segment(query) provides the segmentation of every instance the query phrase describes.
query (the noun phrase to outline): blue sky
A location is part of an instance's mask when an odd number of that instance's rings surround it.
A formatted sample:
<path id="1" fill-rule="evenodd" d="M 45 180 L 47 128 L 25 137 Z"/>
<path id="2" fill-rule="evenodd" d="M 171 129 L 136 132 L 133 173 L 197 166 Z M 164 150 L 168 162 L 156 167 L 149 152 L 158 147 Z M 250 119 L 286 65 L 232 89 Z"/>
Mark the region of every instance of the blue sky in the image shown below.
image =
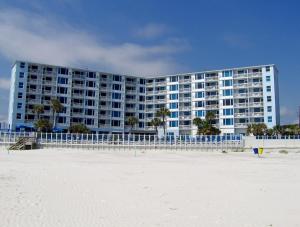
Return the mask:
<path id="1" fill-rule="evenodd" d="M 283 1 L 235 0 L 172 1 L 140 0 L 88 1 L 72 0 L 34 1 L 26 0 L 1 0 L 0 5 L 0 120 L 6 119 L 7 115 L 10 69 L 14 60 L 19 59 L 89 68 L 98 70 L 143 75 L 185 72 L 274 63 L 278 67 L 280 74 L 280 100 L 282 123 L 295 123 L 297 119 L 299 90 L 300 84 L 300 28 L 299 2 L 290 0 Z"/>

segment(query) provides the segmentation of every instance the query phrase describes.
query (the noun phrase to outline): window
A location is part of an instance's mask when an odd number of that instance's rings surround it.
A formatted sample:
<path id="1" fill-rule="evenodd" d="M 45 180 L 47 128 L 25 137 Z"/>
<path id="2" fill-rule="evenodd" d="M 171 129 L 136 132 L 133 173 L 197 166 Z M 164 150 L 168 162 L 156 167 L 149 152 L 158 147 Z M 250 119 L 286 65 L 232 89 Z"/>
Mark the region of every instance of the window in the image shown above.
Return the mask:
<path id="1" fill-rule="evenodd" d="M 24 72 L 20 72 L 19 74 L 19 78 L 24 78 Z"/>
<path id="2" fill-rule="evenodd" d="M 58 123 L 63 124 L 67 123 L 66 122 L 66 117 L 58 117 Z"/>
<path id="3" fill-rule="evenodd" d="M 195 75 L 195 79 L 198 80 L 204 79 L 204 74 L 200 73 L 202 74 L 197 74 Z"/>
<path id="4" fill-rule="evenodd" d="M 169 127 L 178 127 L 178 121 L 170 121 L 169 123 Z"/>
<path id="5" fill-rule="evenodd" d="M 120 120 L 112 120 L 111 122 L 111 126 L 116 127 L 120 127 L 121 123 Z"/>
<path id="6" fill-rule="evenodd" d="M 198 83 L 195 84 L 195 89 L 203 89 L 204 87 L 204 83 L 202 82 Z"/>
<path id="7" fill-rule="evenodd" d="M 68 75 L 68 69 L 66 68 L 59 68 L 58 71 L 59 74 Z"/>
<path id="8" fill-rule="evenodd" d="M 139 128 L 144 128 L 144 122 L 139 122 Z"/>
<path id="9" fill-rule="evenodd" d="M 22 118 L 22 114 L 21 113 L 17 113 L 16 116 L 17 119 L 21 119 Z"/>
<path id="10" fill-rule="evenodd" d="M 266 72 L 270 72 L 270 66 L 266 66 Z"/>
<path id="11" fill-rule="evenodd" d="M 112 89 L 115 90 L 121 90 L 122 88 L 123 87 L 119 84 L 113 84 Z"/>
<path id="12" fill-rule="evenodd" d="M 177 91 L 178 89 L 178 85 L 177 84 L 175 85 L 170 85 L 170 91 Z"/>
<path id="13" fill-rule="evenodd" d="M 17 103 L 17 109 L 21 109 L 22 107 L 22 103 Z"/>
<path id="14" fill-rule="evenodd" d="M 18 94 L 18 98 L 21 99 L 22 99 L 23 95 L 20 91 Z"/>
<path id="15" fill-rule="evenodd" d="M 223 102 L 223 106 L 229 106 L 233 105 L 233 99 L 224 99 Z"/>
<path id="16" fill-rule="evenodd" d="M 223 80 L 223 85 L 224 87 L 231 86 L 232 86 L 232 80 Z"/>
<path id="17" fill-rule="evenodd" d="M 114 81 L 118 81 L 121 82 L 122 81 L 122 77 L 118 75 L 113 75 L 113 79 Z"/>
<path id="18" fill-rule="evenodd" d="M 232 96 L 232 89 L 225 89 L 227 90 L 223 90 L 223 96 Z"/>
<path id="19" fill-rule="evenodd" d="M 95 106 L 95 100 L 86 100 L 85 103 L 85 105 L 90 106 Z"/>
<path id="20" fill-rule="evenodd" d="M 25 87 L 24 86 L 23 82 L 19 82 L 19 83 L 18 87 L 21 88 Z"/>
<path id="21" fill-rule="evenodd" d="M 272 112 L 272 106 L 268 106 L 267 109 L 268 112 Z"/>
<path id="22" fill-rule="evenodd" d="M 144 110 L 145 109 L 145 105 L 143 104 L 139 104 L 139 110 Z"/>
<path id="23" fill-rule="evenodd" d="M 144 119 L 144 113 L 139 113 L 139 119 Z"/>
<path id="24" fill-rule="evenodd" d="M 229 119 L 223 119 L 223 125 L 233 125 L 233 119 L 231 118 L 227 118 Z"/>
<path id="25" fill-rule="evenodd" d="M 86 119 L 85 121 L 86 125 L 94 125 L 94 119 Z"/>
<path id="26" fill-rule="evenodd" d="M 91 97 L 95 97 L 95 91 L 91 90 L 87 90 L 86 92 L 86 96 Z"/>
<path id="27" fill-rule="evenodd" d="M 267 92 L 271 92 L 271 86 L 267 86 L 266 88 Z"/>
<path id="28" fill-rule="evenodd" d="M 144 87 L 140 87 L 139 89 L 140 93 L 145 93 L 145 88 Z"/>
<path id="29" fill-rule="evenodd" d="M 121 94 L 119 93 L 112 93 L 112 99 L 121 99 Z"/>
<path id="30" fill-rule="evenodd" d="M 271 123 L 272 121 L 272 116 L 268 116 L 268 123 Z"/>
<path id="31" fill-rule="evenodd" d="M 112 102 L 112 108 L 121 108 L 121 103 L 119 102 Z"/>
<path id="32" fill-rule="evenodd" d="M 85 115 L 92 116 L 94 115 L 95 111 L 92 109 L 86 109 L 85 111 Z"/>
<path id="33" fill-rule="evenodd" d="M 87 87 L 96 87 L 96 83 L 93 81 L 87 81 L 86 84 Z"/>
<path id="34" fill-rule="evenodd" d="M 96 73 L 94 72 L 88 72 L 88 78 L 96 78 Z"/>
<path id="35" fill-rule="evenodd" d="M 178 94 L 170 94 L 169 96 L 170 100 L 178 100 Z"/>
<path id="36" fill-rule="evenodd" d="M 20 68 L 25 68 L 25 63 L 24 62 L 20 62 Z"/>
<path id="37" fill-rule="evenodd" d="M 139 102 L 144 102 L 145 100 L 145 96 L 139 96 Z"/>
<path id="38" fill-rule="evenodd" d="M 171 112 L 170 117 L 171 118 L 178 118 L 178 112 Z"/>
<path id="39" fill-rule="evenodd" d="M 271 76 L 266 76 L 266 81 L 269 82 L 271 81 Z"/>
<path id="40" fill-rule="evenodd" d="M 57 78 L 57 83 L 60 84 L 68 84 L 68 78 L 60 77 Z"/>
<path id="41" fill-rule="evenodd" d="M 232 115 L 233 115 L 233 109 L 223 109 L 223 115 L 227 116 Z"/>
<path id="42" fill-rule="evenodd" d="M 178 109 L 178 103 L 170 103 L 169 106 L 170 109 Z"/>
<path id="43" fill-rule="evenodd" d="M 272 97 L 271 96 L 267 96 L 267 102 L 271 102 L 272 101 Z"/>
<path id="44" fill-rule="evenodd" d="M 197 110 L 199 111 L 195 111 L 196 118 L 197 117 L 204 117 L 205 115 L 205 111 L 203 110 Z"/>
<path id="45" fill-rule="evenodd" d="M 177 82 L 178 80 L 178 76 L 174 76 L 170 77 L 170 82 Z"/>
<path id="46" fill-rule="evenodd" d="M 141 85 L 145 84 L 145 79 L 140 79 L 140 84 L 143 84 Z"/>
<path id="47" fill-rule="evenodd" d="M 68 88 L 64 87 L 57 87 L 57 93 L 62 94 L 67 94 L 68 92 Z"/>
<path id="48" fill-rule="evenodd" d="M 195 98 L 204 98 L 204 92 L 196 92 L 195 94 Z"/>
<path id="49" fill-rule="evenodd" d="M 232 71 L 223 71 L 223 77 L 231 77 L 232 75 Z"/>
<path id="50" fill-rule="evenodd" d="M 204 102 L 202 101 L 199 101 L 195 102 L 195 107 L 204 107 Z"/>
<path id="51" fill-rule="evenodd" d="M 112 111 L 112 117 L 119 117 L 117 118 L 121 117 L 121 112 L 119 111 Z"/>

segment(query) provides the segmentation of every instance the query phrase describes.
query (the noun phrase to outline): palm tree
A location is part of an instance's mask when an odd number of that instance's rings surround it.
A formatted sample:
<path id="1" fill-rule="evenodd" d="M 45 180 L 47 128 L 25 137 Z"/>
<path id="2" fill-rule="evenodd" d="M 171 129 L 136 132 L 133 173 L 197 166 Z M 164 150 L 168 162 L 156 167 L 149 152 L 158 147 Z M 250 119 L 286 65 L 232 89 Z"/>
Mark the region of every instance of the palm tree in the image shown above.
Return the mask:
<path id="1" fill-rule="evenodd" d="M 199 135 L 203 133 L 203 129 L 205 125 L 205 121 L 204 121 L 200 118 L 198 117 L 193 119 L 193 124 L 197 126 L 197 134 Z"/>
<path id="2" fill-rule="evenodd" d="M 155 127 L 156 135 L 158 135 L 158 128 L 161 124 L 162 126 L 162 122 L 160 118 L 153 118 L 150 123 L 151 126 Z"/>
<path id="3" fill-rule="evenodd" d="M 162 119 L 162 124 L 164 132 L 164 136 L 166 136 L 166 118 L 171 114 L 169 109 L 165 108 L 167 107 L 162 107 L 161 109 L 157 111 L 156 116 Z"/>
<path id="4" fill-rule="evenodd" d="M 86 125 L 82 124 L 75 124 L 71 126 L 70 127 L 69 129 L 70 133 L 89 133 L 90 131 L 87 127 Z"/>
<path id="5" fill-rule="evenodd" d="M 247 131 L 247 135 L 249 135 L 253 134 L 255 136 L 261 136 L 266 134 L 268 129 L 266 125 L 263 123 L 259 123 L 261 124 L 252 124 L 248 125 Z"/>
<path id="6" fill-rule="evenodd" d="M 281 135 L 282 135 L 284 130 L 283 131 L 283 127 L 279 125 L 277 125 L 273 127 L 273 131 L 274 135 L 278 135 L 276 136 Z"/>
<path id="7" fill-rule="evenodd" d="M 56 120 L 58 113 L 62 112 L 63 108 L 63 106 L 58 99 L 52 99 L 51 101 L 51 105 L 53 116 L 53 128 L 57 127 L 56 126 Z"/>
<path id="8" fill-rule="evenodd" d="M 208 125 L 212 125 L 213 120 L 215 120 L 216 116 L 214 112 L 209 111 L 206 113 L 205 120 L 210 124 Z"/>
<path id="9" fill-rule="evenodd" d="M 44 106 L 40 104 L 36 104 L 38 105 L 34 105 L 32 112 L 36 114 L 37 121 L 38 120 L 40 120 L 40 114 L 44 113 Z"/>
<path id="10" fill-rule="evenodd" d="M 132 116 L 128 117 L 127 120 L 128 125 L 132 126 L 131 127 L 130 130 L 130 134 L 131 134 L 133 129 L 136 124 L 138 124 L 138 119 L 136 117 Z"/>
<path id="11" fill-rule="evenodd" d="M 52 126 L 49 120 L 45 119 L 40 119 L 36 121 L 34 125 L 37 131 L 40 132 L 50 132 L 52 128 Z"/>

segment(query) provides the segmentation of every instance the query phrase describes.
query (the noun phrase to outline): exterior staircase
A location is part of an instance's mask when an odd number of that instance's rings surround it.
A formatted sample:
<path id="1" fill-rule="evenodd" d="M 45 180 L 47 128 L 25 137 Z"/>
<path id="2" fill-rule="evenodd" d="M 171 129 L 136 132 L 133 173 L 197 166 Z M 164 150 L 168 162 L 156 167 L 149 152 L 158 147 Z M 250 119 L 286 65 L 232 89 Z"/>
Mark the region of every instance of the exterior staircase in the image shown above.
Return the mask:
<path id="1" fill-rule="evenodd" d="M 20 137 L 17 142 L 9 147 L 9 150 L 27 150 L 36 148 L 37 143 L 36 142 L 36 138 L 34 137 Z"/>

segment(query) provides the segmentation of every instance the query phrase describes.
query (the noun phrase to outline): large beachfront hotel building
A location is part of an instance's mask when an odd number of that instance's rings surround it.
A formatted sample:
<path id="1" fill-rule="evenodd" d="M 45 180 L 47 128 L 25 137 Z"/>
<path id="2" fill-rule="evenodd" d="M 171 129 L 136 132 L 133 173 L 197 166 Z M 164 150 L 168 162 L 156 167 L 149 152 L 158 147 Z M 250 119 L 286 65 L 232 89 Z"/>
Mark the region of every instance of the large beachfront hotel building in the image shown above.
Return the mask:
<path id="1" fill-rule="evenodd" d="M 198 131 L 192 121 L 196 117 L 204 118 L 208 111 L 214 112 L 216 117 L 214 124 L 221 130 L 222 134 L 245 134 L 248 124 L 257 123 L 264 123 L 270 128 L 280 123 L 279 115 L 278 72 L 275 65 L 267 65 L 188 73 L 162 76 L 134 76 L 100 72 L 82 69 L 27 62 L 16 61 L 12 68 L 9 111 L 9 126 L 12 131 L 31 130 L 34 126 L 35 115 L 33 109 L 34 105 L 39 104 L 44 105 L 44 112 L 41 116 L 52 121 L 53 114 L 50 105 L 51 99 L 58 99 L 63 104 L 64 108 L 57 118 L 57 129 L 67 130 L 72 124 L 83 123 L 94 132 L 105 133 L 128 133 L 130 128 L 125 120 L 130 116 L 135 116 L 139 121 L 133 130 L 137 133 L 153 133 L 154 129 L 149 122 L 155 117 L 155 113 L 162 107 L 166 107 L 171 111 L 171 115 L 167 118 L 167 131 L 169 135 L 194 135 Z"/>

